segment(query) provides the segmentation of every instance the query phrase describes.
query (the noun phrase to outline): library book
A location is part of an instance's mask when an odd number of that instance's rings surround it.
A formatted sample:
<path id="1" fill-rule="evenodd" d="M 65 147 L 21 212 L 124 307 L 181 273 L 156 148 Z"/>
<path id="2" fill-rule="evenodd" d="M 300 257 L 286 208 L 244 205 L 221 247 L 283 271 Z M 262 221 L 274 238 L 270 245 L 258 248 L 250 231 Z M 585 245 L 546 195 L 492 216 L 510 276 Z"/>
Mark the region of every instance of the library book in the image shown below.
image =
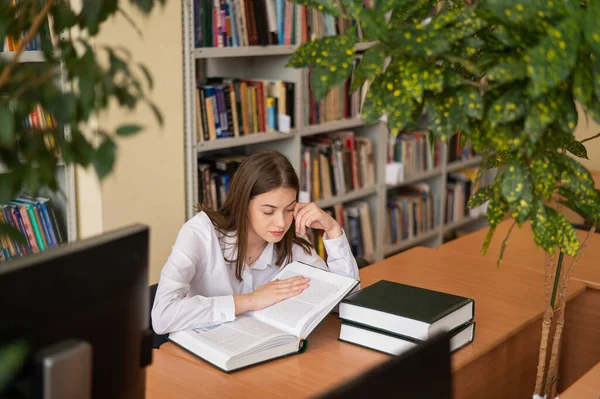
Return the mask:
<path id="1" fill-rule="evenodd" d="M 309 278 L 309 287 L 298 295 L 284 300 L 262 310 L 248 312 L 237 317 L 234 321 L 203 328 L 197 328 L 171 333 L 168 339 L 194 355 L 210 363 L 223 371 L 228 372 L 280 357 L 301 353 L 306 349 L 306 338 L 340 302 L 350 292 L 360 283 L 355 279 L 335 274 L 319 268 L 296 261 L 285 266 L 275 278 L 282 280 L 300 275 Z"/>
<path id="2" fill-rule="evenodd" d="M 345 342 L 350 343 L 370 349 L 393 355 L 400 355 L 424 342 L 413 338 L 391 333 L 346 321 L 342 321 L 340 332 L 339 340 Z M 475 322 L 471 321 L 450 331 L 450 353 L 453 353 L 472 342 L 475 334 Z"/>
<path id="3" fill-rule="evenodd" d="M 381 280 L 348 296 L 339 305 L 339 318 L 345 321 L 423 341 L 438 333 L 452 330 L 474 319 L 474 301 L 470 298 L 384 280 Z"/>

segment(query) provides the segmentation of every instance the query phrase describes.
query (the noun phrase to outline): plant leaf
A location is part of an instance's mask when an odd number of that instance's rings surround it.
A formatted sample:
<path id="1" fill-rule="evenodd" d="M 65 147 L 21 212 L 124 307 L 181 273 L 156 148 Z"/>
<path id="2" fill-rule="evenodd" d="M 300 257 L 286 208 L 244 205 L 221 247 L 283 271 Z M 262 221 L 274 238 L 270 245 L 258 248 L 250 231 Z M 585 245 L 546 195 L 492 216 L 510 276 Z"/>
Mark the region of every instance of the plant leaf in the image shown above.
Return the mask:
<path id="1" fill-rule="evenodd" d="M 294 3 L 305 5 L 309 8 L 315 9 L 323 13 L 336 17 L 342 17 L 347 18 L 339 7 L 337 2 L 324 0 L 295 0 Z"/>
<path id="2" fill-rule="evenodd" d="M 493 186 L 485 186 L 487 187 L 482 187 L 477 190 L 469 199 L 468 204 L 468 208 L 472 209 L 482 205 L 486 202 L 492 197 L 494 190 Z"/>
<path id="3" fill-rule="evenodd" d="M 152 90 L 154 86 L 154 82 L 151 74 L 146 66 L 140 63 L 138 65 L 145 77 L 150 90 Z"/>
<path id="4" fill-rule="evenodd" d="M 590 197 L 582 197 L 574 195 L 567 187 L 559 187 L 559 193 L 565 200 L 558 201 L 571 209 L 581 216 L 582 216 L 586 223 L 600 227 L 600 190 L 595 190 L 592 192 Z"/>
<path id="5" fill-rule="evenodd" d="M 544 133 L 548 125 L 549 125 L 559 116 L 558 107 L 558 103 L 556 100 L 556 90 L 549 95 L 538 97 L 532 102 L 526 117 L 524 131 L 530 142 L 537 143 Z"/>
<path id="6" fill-rule="evenodd" d="M 531 218 L 531 223 L 535 244 L 540 246 L 545 250 L 551 253 L 554 252 L 558 242 L 557 235 L 557 228 L 556 224 L 552 223 L 552 213 L 556 211 L 546 206 L 540 201 L 536 199 L 533 203 Z"/>
<path id="7" fill-rule="evenodd" d="M 529 0 L 525 2 L 522 0 L 488 0 L 482 3 L 483 8 L 490 11 L 493 16 L 509 25 L 528 26 L 530 22 L 544 18 L 554 18 L 563 16 L 568 14 L 568 10 L 565 4 L 569 1 L 559 0 L 548 1 L 546 0 Z"/>
<path id="8" fill-rule="evenodd" d="M 499 267 L 501 260 L 502 262 L 504 251 L 505 251 L 508 240 L 516 223 L 516 222 L 511 225 L 511 226 L 508 231 L 506 236 L 502 242 L 501 244 L 500 251 L 496 266 Z"/>
<path id="9" fill-rule="evenodd" d="M 449 46 L 447 40 L 443 37 L 443 32 L 439 32 L 432 30 L 426 30 L 420 25 L 402 24 L 396 31 L 392 38 L 392 44 L 393 48 L 402 48 L 408 54 L 419 57 L 433 57 L 443 53 L 448 50 Z"/>
<path id="10" fill-rule="evenodd" d="M 537 195 L 541 195 L 546 199 L 550 199 L 555 189 L 556 183 L 558 180 L 558 173 L 555 168 L 555 164 L 544 158 L 542 154 L 534 157 L 530 163 L 530 169 L 532 178 L 534 185 L 534 191 Z"/>
<path id="11" fill-rule="evenodd" d="M 567 150 L 574 155 L 580 158 L 589 159 L 588 156 L 586 148 L 583 144 L 578 141 L 574 139 L 573 139 L 572 143 L 567 147 Z"/>
<path id="12" fill-rule="evenodd" d="M 136 124 L 125 124 L 127 125 L 122 125 L 118 128 L 116 130 L 116 135 L 124 137 L 134 135 L 142 131 L 143 130 L 141 126 Z"/>
<path id="13" fill-rule="evenodd" d="M 500 123 L 505 123 L 517 120 L 523 117 L 525 113 L 525 104 L 523 100 L 524 96 L 524 87 L 517 85 L 507 91 L 491 104 L 488 115 L 488 119 L 492 124 L 492 126 L 496 125 Z"/>
<path id="14" fill-rule="evenodd" d="M 526 69 L 526 63 L 522 60 L 512 63 L 504 63 L 496 65 L 488 71 L 487 76 L 488 80 L 498 83 L 504 84 L 505 83 L 511 82 L 525 78 L 527 74 Z"/>
<path id="15" fill-rule="evenodd" d="M 598 21 L 600 21 L 600 3 L 597 1 L 588 1 L 587 6 L 584 13 L 584 22 L 583 26 L 584 34 L 586 41 L 596 54 L 596 55 L 600 57 L 600 31 L 598 25 Z"/>
<path id="16" fill-rule="evenodd" d="M 150 107 L 154 115 L 158 122 L 160 127 L 163 127 L 164 125 L 164 119 L 161 112 L 155 104 L 149 101 L 147 101 L 148 106 Z"/>
<path id="17" fill-rule="evenodd" d="M 0 144 L 5 146 L 9 148 L 12 148 L 15 142 L 15 126 L 13 116 L 8 107 L 4 105 L 0 105 Z"/>
<path id="18" fill-rule="evenodd" d="M 23 367 L 27 358 L 29 347 L 26 341 L 19 339 L 19 340 L 3 343 L 0 347 L 0 392 L 4 391 L 5 387 L 7 387 Z"/>
<path id="19" fill-rule="evenodd" d="M 560 182 L 577 196 L 589 196 L 593 195 L 594 187 L 595 184 L 588 170 L 580 163 L 576 160 L 564 154 L 557 153 L 555 157 L 557 163 L 562 166 L 561 171 Z"/>
<path id="20" fill-rule="evenodd" d="M 485 255 L 488 249 L 496 229 L 496 225 L 489 227 L 488 232 L 486 235 L 481 251 L 482 256 Z"/>
<path id="21" fill-rule="evenodd" d="M 19 187 L 15 187 L 16 183 L 14 173 L 10 172 L 6 172 L 4 173 L 0 173 L 0 204 L 4 204 L 12 200 L 17 193 Z"/>
<path id="22" fill-rule="evenodd" d="M 104 136 L 104 140 L 94 153 L 93 162 L 94 167 L 99 180 L 102 180 L 112 171 L 116 157 L 116 152 L 117 148 L 115 142 L 108 136 Z"/>
<path id="23" fill-rule="evenodd" d="M 486 213 L 490 226 L 496 226 L 502 222 L 508 210 L 508 205 L 504 199 L 502 198 L 501 189 L 499 184 L 493 184 L 494 190 L 493 196 L 490 199 L 487 209 Z"/>
<path id="24" fill-rule="evenodd" d="M 503 196 L 510 205 L 520 199 L 524 191 L 524 184 L 528 177 L 527 174 L 527 167 L 523 161 L 519 160 L 513 160 L 508 165 L 502 177 L 501 191 Z"/>
<path id="25" fill-rule="evenodd" d="M 470 117 L 476 119 L 481 119 L 483 116 L 483 99 L 478 89 L 474 87 L 468 86 L 457 89 L 457 97 L 459 105 L 462 106 L 464 112 Z"/>
<path id="26" fill-rule="evenodd" d="M 457 64 L 464 68 L 467 71 L 472 74 L 477 76 L 481 75 L 481 72 L 476 64 L 469 60 L 449 54 L 444 54 L 442 57 L 452 64 Z"/>
<path id="27" fill-rule="evenodd" d="M 581 38 L 580 27 L 576 18 L 572 17 L 564 20 L 556 27 L 550 26 L 547 36 L 535 47 L 530 49 L 524 59 L 528 64 L 527 73 L 531 81 L 529 95 L 534 98 L 551 90 L 568 77 L 575 64 Z"/>
<path id="28" fill-rule="evenodd" d="M 386 53 L 382 44 L 378 44 L 366 50 L 360 59 L 360 61 L 354 70 L 353 77 L 353 81 L 351 87 L 351 93 L 362 87 L 366 80 L 373 80 L 375 76 L 381 73 L 383 69 L 386 57 Z"/>

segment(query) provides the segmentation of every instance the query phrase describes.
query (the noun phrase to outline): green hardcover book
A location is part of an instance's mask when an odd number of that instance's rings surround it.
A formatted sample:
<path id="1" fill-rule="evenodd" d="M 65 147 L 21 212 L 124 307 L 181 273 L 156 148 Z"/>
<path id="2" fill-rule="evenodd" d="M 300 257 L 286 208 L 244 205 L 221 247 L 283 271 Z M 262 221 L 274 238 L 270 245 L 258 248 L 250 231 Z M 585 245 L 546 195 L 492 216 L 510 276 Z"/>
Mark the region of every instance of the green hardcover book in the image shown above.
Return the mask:
<path id="1" fill-rule="evenodd" d="M 395 334 L 350 322 L 346 321 L 342 321 L 340 332 L 339 340 L 381 352 L 395 355 L 399 355 L 424 342 L 413 338 Z M 453 353 L 472 342 L 475 334 L 475 322 L 472 321 L 458 327 L 451 331 L 450 346 L 450 353 Z"/>
<path id="2" fill-rule="evenodd" d="M 449 331 L 472 320 L 474 316 L 474 301 L 468 298 L 384 280 L 382 280 L 349 296 L 340 303 L 339 312 L 339 317 L 344 320 L 405 336 L 421 340 L 427 340 L 433 334 L 443 331 Z"/>

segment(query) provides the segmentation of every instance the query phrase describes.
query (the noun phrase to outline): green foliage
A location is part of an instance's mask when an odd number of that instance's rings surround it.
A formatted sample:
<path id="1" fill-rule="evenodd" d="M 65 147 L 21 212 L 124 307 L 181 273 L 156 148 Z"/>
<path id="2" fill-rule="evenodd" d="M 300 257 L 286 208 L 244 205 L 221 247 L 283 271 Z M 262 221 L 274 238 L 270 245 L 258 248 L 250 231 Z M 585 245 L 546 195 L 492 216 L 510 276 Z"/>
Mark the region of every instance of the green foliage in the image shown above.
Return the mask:
<path id="1" fill-rule="evenodd" d="M 572 228 L 555 209 L 557 200 L 595 224 L 600 217 L 600 197 L 587 170 L 574 157 L 589 158 L 584 144 L 575 140 L 573 132 L 578 122 L 577 101 L 591 120 L 600 121 L 600 2 L 569 0 L 486 0 L 469 6 L 460 1 L 428 1 L 384 0 L 371 10 L 359 10 L 359 4 L 344 0 L 344 18 L 353 19 L 363 29 L 362 41 L 379 43 L 367 52 L 352 73 L 353 90 L 367 81 L 371 82 L 361 113 L 370 123 L 385 115 L 392 132 L 415 129 L 425 113 L 431 130 L 438 138 L 447 139 L 460 131 L 484 157 L 479 175 L 494 167 L 500 171 L 492 186 L 480 188 L 470 199 L 469 206 L 476 207 L 488 201 L 487 215 L 491 228 L 482 248 L 485 253 L 497 225 L 509 215 L 519 225 L 531 220 L 536 244 L 548 251 L 558 248 L 568 255 L 576 254 L 579 244 Z M 352 38 L 346 35 L 321 41 L 316 49 L 306 50 L 312 43 L 301 47 L 293 57 L 295 67 L 319 67 L 323 61 L 320 52 L 349 51 L 343 62 L 352 65 L 349 48 Z M 329 91 L 315 82 L 319 94 Z M 377 23 L 387 19 L 387 24 Z"/>
<path id="2" fill-rule="evenodd" d="M 73 8 L 67 0 L 25 0 L 13 5 L 4 0 L 0 6 L 0 40 L 4 41 L 7 34 L 19 38 L 39 32 L 45 63 L 19 63 L 18 57 L 0 58 L 0 164 L 7 170 L 0 173 L 0 203 L 5 203 L 23 191 L 35 196 L 41 188 L 58 191 L 57 169 L 61 163 L 86 166 L 93 165 L 98 177 L 102 179 L 109 175 L 115 162 L 117 137 L 133 135 L 142 131 L 141 126 L 134 124 L 118 127 L 115 132 L 95 131 L 88 126 L 91 117 L 102 112 L 113 101 L 133 111 L 141 104 L 149 107 L 162 126 L 162 114 L 147 96 L 153 85 L 152 77 L 145 66 L 134 62 L 127 50 L 120 47 L 91 46 L 103 23 L 122 10 L 123 0 L 84 1 L 81 10 Z M 156 6 L 165 4 L 167 0 L 129 0 L 132 4 L 144 14 L 151 12 Z M 9 226 L 1 226 L 0 234 L 19 234 Z M 67 90 L 59 85 L 62 72 L 69 82 Z M 78 37 L 68 31 L 75 27 L 83 33 Z M 29 123 L 29 117 L 38 119 L 38 123 Z M 45 114 L 52 115 L 53 120 L 44 118 Z M 34 24 L 35 20 L 43 21 L 40 26 Z M 22 40 L 20 45 L 25 48 L 27 41 Z M 107 59 L 108 63 L 101 63 L 99 59 Z"/>
<path id="3" fill-rule="evenodd" d="M 29 348 L 29 346 L 24 340 L 16 340 L 18 341 L 4 342 L 0 345 L 0 395 L 19 372 L 23 366 L 25 362 Z"/>

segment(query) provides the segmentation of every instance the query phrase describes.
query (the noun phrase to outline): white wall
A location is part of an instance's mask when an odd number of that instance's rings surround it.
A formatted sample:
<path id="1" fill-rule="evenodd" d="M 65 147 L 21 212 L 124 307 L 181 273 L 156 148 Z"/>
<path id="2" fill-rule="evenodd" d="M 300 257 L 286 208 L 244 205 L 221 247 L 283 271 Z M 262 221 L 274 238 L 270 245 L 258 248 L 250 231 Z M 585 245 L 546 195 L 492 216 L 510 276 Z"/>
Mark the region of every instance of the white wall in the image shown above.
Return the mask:
<path id="1" fill-rule="evenodd" d="M 96 41 L 96 45 L 106 44 L 126 47 L 132 54 L 132 59 L 146 65 L 154 78 L 154 89 L 150 96 L 162 112 L 165 120 L 164 128 L 160 128 L 148 107 L 141 103 L 135 113 L 130 113 L 113 104 L 107 113 L 99 116 L 99 125 L 112 131 L 122 123 L 141 123 L 145 128 L 144 132 L 136 136 L 118 140 L 117 160 L 113 173 L 99 187 L 93 176 L 79 172 L 77 178 L 79 205 L 79 233 L 81 238 L 134 223 L 143 223 L 149 225 L 151 230 L 150 255 L 150 283 L 157 282 L 161 269 L 169 254 L 178 231 L 185 220 L 183 124 L 183 95 L 181 1 L 170 0 L 164 9 L 158 8 L 148 17 L 144 17 L 125 1 L 120 2 L 125 11 L 133 18 L 144 35 L 141 39 L 128 22 L 120 16 L 106 23 Z"/>

